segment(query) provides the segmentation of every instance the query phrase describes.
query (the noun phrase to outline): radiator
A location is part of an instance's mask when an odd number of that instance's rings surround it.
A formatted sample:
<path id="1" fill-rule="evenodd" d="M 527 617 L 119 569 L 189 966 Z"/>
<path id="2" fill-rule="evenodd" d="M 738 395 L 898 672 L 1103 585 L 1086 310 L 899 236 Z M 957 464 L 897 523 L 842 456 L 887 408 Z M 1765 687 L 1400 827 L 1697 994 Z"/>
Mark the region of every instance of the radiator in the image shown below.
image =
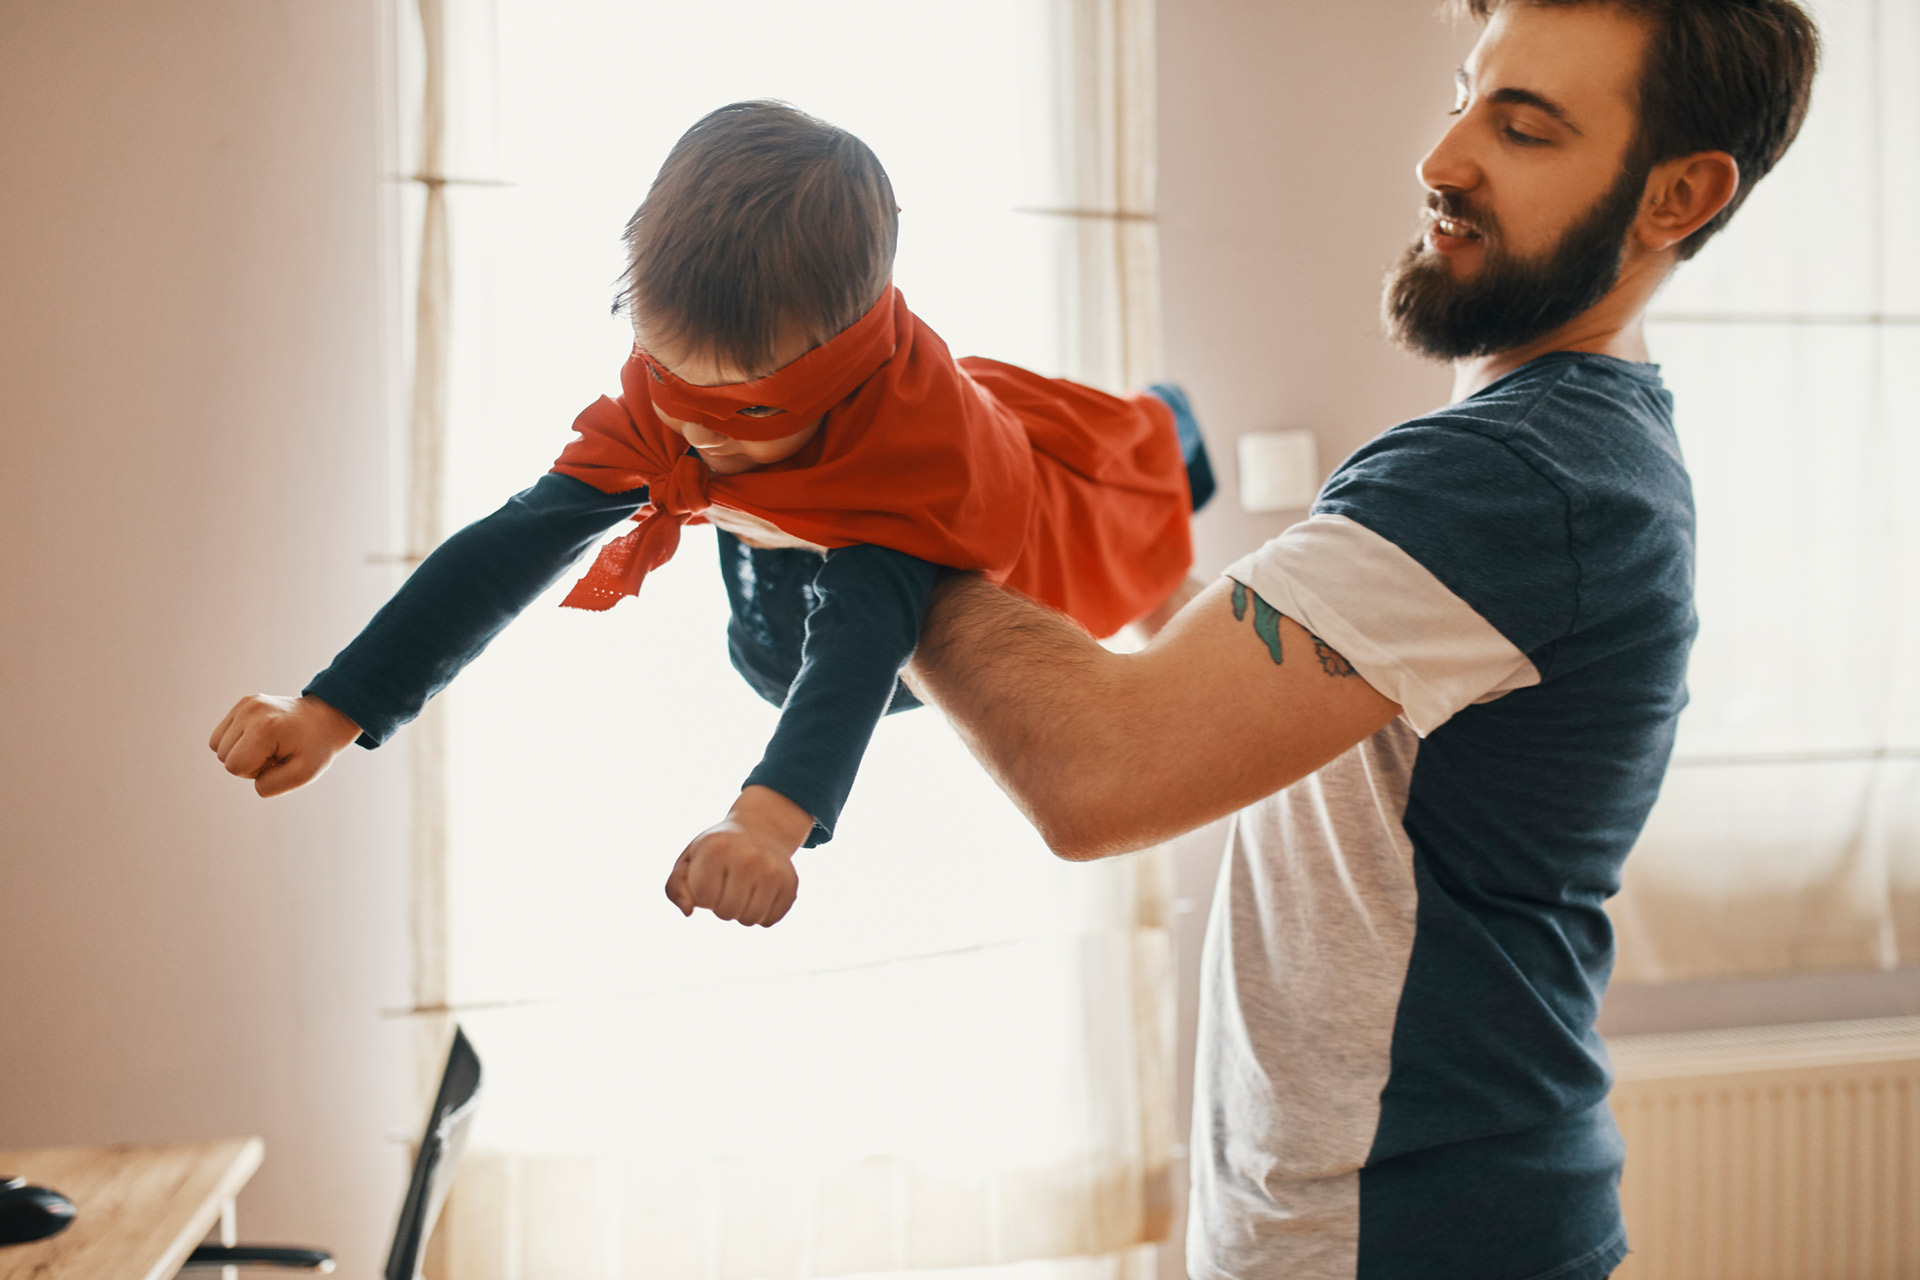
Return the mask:
<path id="1" fill-rule="evenodd" d="M 1627 1147 L 1622 1199 L 1632 1253 L 1615 1277 L 1628 1280 L 1920 1280 L 1920 1017 L 1613 1038 L 1609 1042 L 1617 1077 L 1611 1102 Z"/>

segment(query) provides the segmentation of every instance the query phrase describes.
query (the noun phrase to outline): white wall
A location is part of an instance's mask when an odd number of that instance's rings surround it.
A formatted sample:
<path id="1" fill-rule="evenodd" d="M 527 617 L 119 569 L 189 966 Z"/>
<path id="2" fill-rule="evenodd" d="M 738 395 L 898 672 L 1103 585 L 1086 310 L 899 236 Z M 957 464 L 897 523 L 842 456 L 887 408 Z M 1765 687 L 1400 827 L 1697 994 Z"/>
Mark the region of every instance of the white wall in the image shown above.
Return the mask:
<path id="1" fill-rule="evenodd" d="M 386 549 L 387 390 L 378 268 L 380 21 L 375 5 L 269 0 L 9 0 L 0 10 L 0 539 L 0 1120 L 0 1146 L 263 1135 L 267 1162 L 240 1204 L 245 1235 L 333 1246 L 348 1273 L 377 1270 L 399 1193 L 404 1154 L 388 1137 L 415 1127 L 405 1027 L 376 1014 L 407 999 L 404 768 L 368 769 L 356 753 L 315 791 L 267 804 L 220 770 L 204 743 L 215 721 L 242 692 L 296 689 L 392 585 L 364 556 Z"/>

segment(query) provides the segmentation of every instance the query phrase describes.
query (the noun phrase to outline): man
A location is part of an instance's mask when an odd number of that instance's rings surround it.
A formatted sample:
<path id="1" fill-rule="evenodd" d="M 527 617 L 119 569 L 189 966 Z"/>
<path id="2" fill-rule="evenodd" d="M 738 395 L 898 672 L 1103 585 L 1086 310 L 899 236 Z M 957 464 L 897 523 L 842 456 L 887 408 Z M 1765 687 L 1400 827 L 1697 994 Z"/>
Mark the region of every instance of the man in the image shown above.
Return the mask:
<path id="1" fill-rule="evenodd" d="M 915 676 L 1063 858 L 1118 855 L 1235 813 L 1205 946 L 1188 1254 L 1195 1280 L 1343 1277 L 1581 1280 L 1610 1274 L 1627 1249 L 1617 1201 L 1621 1145 L 1605 1103 L 1610 1071 L 1593 1025 L 1613 955 L 1603 907 L 1656 794 L 1671 747 L 1692 633 L 1692 502 L 1657 368 L 1648 364 L 1641 317 L 1663 278 L 1719 229 L 1794 138 L 1808 102 L 1818 39 L 1792 0 L 1465 0 L 1487 27 L 1459 76 L 1455 121 L 1420 166 L 1428 228 L 1390 275 L 1384 309 L 1397 341 L 1455 366 L 1455 404 L 1381 434 L 1333 474 L 1308 520 L 1232 566 L 1138 655 L 1110 655 L 1062 620 L 971 577 L 942 585 L 915 661 Z"/>

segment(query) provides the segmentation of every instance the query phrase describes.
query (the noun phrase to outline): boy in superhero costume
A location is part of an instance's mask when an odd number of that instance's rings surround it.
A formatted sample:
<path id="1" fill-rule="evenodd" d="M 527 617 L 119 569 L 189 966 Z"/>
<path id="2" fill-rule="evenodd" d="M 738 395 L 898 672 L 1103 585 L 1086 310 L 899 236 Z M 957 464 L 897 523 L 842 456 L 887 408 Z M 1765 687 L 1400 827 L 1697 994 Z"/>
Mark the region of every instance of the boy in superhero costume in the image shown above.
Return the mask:
<path id="1" fill-rule="evenodd" d="M 729 656 L 751 687 L 783 710 L 773 737 L 725 819 L 695 838 L 675 864 L 666 892 L 687 915 L 700 906 L 747 925 L 776 923 L 798 893 L 793 853 L 830 838 L 871 735 L 883 714 L 918 705 L 897 678 L 914 649 L 930 591 L 942 570 L 976 571 L 1064 612 L 1101 638 L 1156 611 L 1171 599 L 1191 566 L 1190 515 L 1213 483 L 1186 400 L 1172 387 L 1124 398 L 982 358 L 955 359 L 890 283 L 898 216 L 884 169 L 859 139 L 778 103 L 739 103 L 708 115 L 679 140 L 627 231 L 630 265 L 624 297 L 637 342 L 621 373 L 622 395 L 588 406 L 551 473 L 436 549 L 348 647 L 294 699 L 254 694 L 230 710 L 209 742 L 226 767 L 271 796 L 311 782 L 346 745 L 380 746 L 612 525 L 629 518 L 637 527 L 606 545 L 563 604 L 600 611 L 637 592 L 646 575 L 673 555 L 685 523 L 714 523 L 731 610 Z"/>

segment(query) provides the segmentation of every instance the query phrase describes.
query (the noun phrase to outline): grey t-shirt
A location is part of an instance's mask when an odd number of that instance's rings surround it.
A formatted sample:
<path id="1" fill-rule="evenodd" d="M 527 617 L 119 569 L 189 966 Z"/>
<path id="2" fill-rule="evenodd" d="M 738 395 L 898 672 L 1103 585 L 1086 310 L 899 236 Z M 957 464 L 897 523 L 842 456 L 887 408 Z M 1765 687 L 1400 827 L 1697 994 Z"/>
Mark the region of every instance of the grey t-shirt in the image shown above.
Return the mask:
<path id="1" fill-rule="evenodd" d="M 1603 909 L 1656 795 L 1671 748 L 1694 630 L 1692 497 L 1656 367 L 1569 352 L 1537 359 L 1463 402 L 1389 430 L 1342 464 L 1309 517 L 1226 572 L 1338 651 L 1404 715 L 1314 775 L 1236 815 L 1205 944 L 1188 1258 L 1194 1280 L 1417 1277 L 1421 1280 L 1584 1280 L 1609 1274 L 1627 1250 L 1616 1196 L 1622 1149 L 1605 1102 L 1611 1072 L 1593 1024 L 1613 960 L 1613 936 Z"/>

